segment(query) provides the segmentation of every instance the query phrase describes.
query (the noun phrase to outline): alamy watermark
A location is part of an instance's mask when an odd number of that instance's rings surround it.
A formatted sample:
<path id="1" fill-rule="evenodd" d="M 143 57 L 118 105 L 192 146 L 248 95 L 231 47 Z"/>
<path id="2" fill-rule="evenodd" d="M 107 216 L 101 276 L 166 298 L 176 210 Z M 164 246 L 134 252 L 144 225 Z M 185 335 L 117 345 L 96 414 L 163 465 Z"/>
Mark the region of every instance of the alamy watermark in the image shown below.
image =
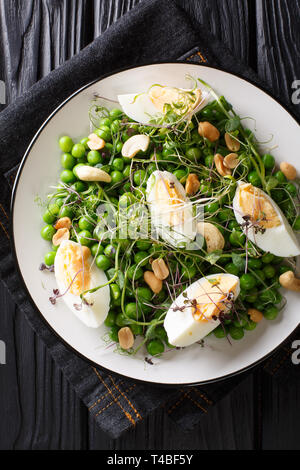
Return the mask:
<path id="1" fill-rule="evenodd" d="M 0 81 L 0 104 L 5 104 L 6 102 L 6 91 L 5 82 L 1 80 Z"/>
<path id="2" fill-rule="evenodd" d="M 295 350 L 292 355 L 292 363 L 295 365 L 299 365 L 300 363 L 300 340 L 294 340 L 292 344 L 292 349 L 296 349 Z"/>
<path id="3" fill-rule="evenodd" d="M 5 365 L 6 363 L 6 345 L 4 341 L 0 340 L 0 365 Z"/>
<path id="4" fill-rule="evenodd" d="M 294 80 L 292 83 L 291 87 L 295 90 L 292 94 L 291 99 L 292 103 L 295 105 L 296 105 L 300 104 L 300 80 Z"/>

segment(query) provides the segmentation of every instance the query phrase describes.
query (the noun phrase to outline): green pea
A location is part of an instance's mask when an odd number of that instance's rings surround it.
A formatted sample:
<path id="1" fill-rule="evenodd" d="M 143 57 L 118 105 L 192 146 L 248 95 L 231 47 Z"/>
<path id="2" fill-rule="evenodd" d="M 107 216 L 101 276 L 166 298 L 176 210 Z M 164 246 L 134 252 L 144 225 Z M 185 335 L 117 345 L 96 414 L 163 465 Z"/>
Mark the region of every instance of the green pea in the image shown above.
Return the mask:
<path id="1" fill-rule="evenodd" d="M 76 181 L 72 186 L 72 187 L 76 192 L 80 192 L 79 193 L 84 191 L 87 190 L 88 187 L 86 183 L 82 181 Z"/>
<path id="2" fill-rule="evenodd" d="M 150 241 L 146 240 L 138 240 L 136 243 L 137 248 L 140 250 L 145 251 L 149 249 L 150 249 L 150 248 L 152 244 Z"/>
<path id="3" fill-rule="evenodd" d="M 184 182 L 187 177 L 187 174 L 185 170 L 178 169 L 173 172 L 174 176 L 182 183 Z"/>
<path id="4" fill-rule="evenodd" d="M 254 288 L 248 291 L 247 292 L 246 297 L 245 295 L 245 300 L 250 303 L 255 303 L 258 297 L 258 290 L 255 288 Z"/>
<path id="5" fill-rule="evenodd" d="M 76 165 L 73 167 L 73 172 L 76 177 L 77 178 L 78 178 L 77 171 L 77 169 L 81 167 L 82 165 L 83 167 L 83 163 L 80 163 Z"/>
<path id="6" fill-rule="evenodd" d="M 271 171 L 275 165 L 275 158 L 270 154 L 264 154 L 262 158 L 263 163 L 266 169 L 270 169 Z"/>
<path id="7" fill-rule="evenodd" d="M 106 270 L 110 268 L 111 264 L 111 263 L 108 257 L 103 254 L 99 254 L 101 255 L 98 255 L 95 261 L 96 264 L 98 268 L 105 271 Z"/>
<path id="8" fill-rule="evenodd" d="M 44 226 L 41 231 L 41 235 L 44 240 L 51 241 L 53 237 L 56 232 L 56 231 L 53 226 L 48 224 L 49 225 Z"/>
<path id="9" fill-rule="evenodd" d="M 205 206 L 205 210 L 210 213 L 212 213 L 216 212 L 219 208 L 220 207 L 218 202 L 213 202 L 215 203 L 211 203 Z"/>
<path id="10" fill-rule="evenodd" d="M 235 264 L 231 262 L 227 264 L 224 267 L 227 272 L 234 275 L 238 276 L 239 272 L 239 269 L 234 265 Z"/>
<path id="11" fill-rule="evenodd" d="M 233 323 L 234 326 L 238 328 L 244 328 L 248 321 L 248 320 L 245 316 L 241 315 L 240 314 L 239 319 L 235 319 Z"/>
<path id="12" fill-rule="evenodd" d="M 92 235 L 90 231 L 86 230 L 81 230 L 83 231 L 79 232 L 78 237 L 79 243 L 84 246 L 88 246 L 92 244 L 93 242 L 94 241 L 90 240 L 92 237 Z"/>
<path id="13" fill-rule="evenodd" d="M 104 249 L 104 248 L 101 244 L 97 243 L 95 243 L 91 246 L 90 250 L 91 248 L 91 253 L 94 258 L 95 256 L 103 253 Z"/>
<path id="14" fill-rule="evenodd" d="M 134 280 L 136 280 L 140 279 L 143 275 L 143 270 L 139 267 L 138 269 L 136 264 L 134 264 L 128 269 L 127 274 L 128 277 L 131 281 L 134 277 Z"/>
<path id="15" fill-rule="evenodd" d="M 222 338 L 226 337 L 226 329 L 221 325 L 218 326 L 218 327 L 213 330 L 213 334 L 218 338 Z"/>
<path id="16" fill-rule="evenodd" d="M 71 152 L 73 157 L 77 158 L 81 158 L 85 156 L 85 146 L 81 144 L 76 144 L 72 147 L 72 151 Z"/>
<path id="17" fill-rule="evenodd" d="M 100 126 L 99 128 L 94 131 L 96 135 L 97 135 L 105 141 L 105 142 L 109 142 L 111 139 L 111 132 L 109 127 L 104 125 Z"/>
<path id="18" fill-rule="evenodd" d="M 167 343 L 168 341 L 168 337 L 165 328 L 162 326 L 157 326 L 155 329 L 155 337 Z"/>
<path id="19" fill-rule="evenodd" d="M 285 187 L 285 188 L 289 193 L 292 197 L 296 197 L 297 195 L 297 190 L 294 184 L 292 183 L 288 183 Z"/>
<path id="20" fill-rule="evenodd" d="M 289 267 L 285 265 L 283 265 L 279 267 L 279 273 L 280 275 L 285 273 L 286 272 L 291 271 L 293 270 Z"/>
<path id="21" fill-rule="evenodd" d="M 251 331 L 255 329 L 257 325 L 258 324 L 253 321 L 249 319 L 244 327 L 245 329 L 246 330 Z"/>
<path id="22" fill-rule="evenodd" d="M 89 138 L 87 137 L 83 138 L 82 138 L 79 143 L 83 145 L 87 151 L 89 148 L 88 146 Z"/>
<path id="23" fill-rule="evenodd" d="M 228 228 L 231 230 L 235 229 L 239 229 L 240 227 L 240 226 L 236 220 L 230 220 L 228 224 Z"/>
<path id="24" fill-rule="evenodd" d="M 285 259 L 283 257 L 275 256 L 274 255 L 273 264 L 275 265 L 279 265 L 277 264 L 283 263 L 281 262 Z"/>
<path id="25" fill-rule="evenodd" d="M 220 221 L 224 222 L 232 218 L 233 218 L 233 214 L 232 210 L 225 208 L 220 211 L 217 216 Z"/>
<path id="26" fill-rule="evenodd" d="M 60 180 L 66 184 L 73 184 L 76 179 L 75 175 L 74 174 L 71 170 L 63 170 L 60 175 Z"/>
<path id="27" fill-rule="evenodd" d="M 265 289 L 259 296 L 259 301 L 265 304 L 268 303 L 275 303 L 277 298 L 276 294 L 273 289 Z"/>
<path id="28" fill-rule="evenodd" d="M 191 266 L 187 267 L 183 267 L 181 271 L 182 279 L 182 280 L 186 281 L 195 277 L 197 273 L 197 270 L 195 266 Z"/>
<path id="29" fill-rule="evenodd" d="M 125 305 L 125 315 L 129 318 L 135 320 L 140 318 L 141 316 L 141 312 L 138 308 L 136 302 L 131 302 Z"/>
<path id="30" fill-rule="evenodd" d="M 117 314 L 115 322 L 118 327 L 123 327 L 131 323 L 130 322 L 130 321 L 123 313 L 119 312 L 121 313 Z"/>
<path id="31" fill-rule="evenodd" d="M 117 134 L 120 128 L 120 125 L 121 121 L 117 119 L 115 120 L 111 123 L 110 129 L 111 127 L 111 131 L 113 135 Z"/>
<path id="32" fill-rule="evenodd" d="M 56 252 L 54 251 L 49 251 L 51 252 L 46 253 L 44 259 L 46 265 L 48 266 L 52 266 L 54 263 L 55 258 L 56 254 Z"/>
<path id="33" fill-rule="evenodd" d="M 59 140 L 59 145 L 62 151 L 66 153 L 70 152 L 73 146 L 73 142 L 71 138 L 68 136 L 62 136 Z"/>
<path id="34" fill-rule="evenodd" d="M 121 171 L 114 170 L 116 171 L 112 171 L 110 175 L 111 177 L 111 183 L 114 184 L 121 182 L 123 179 L 123 175 Z"/>
<path id="35" fill-rule="evenodd" d="M 110 244 L 106 246 L 104 250 L 104 254 L 108 257 L 110 258 L 114 258 L 116 253 L 116 251 L 115 247 L 111 244 Z"/>
<path id="36" fill-rule="evenodd" d="M 214 162 L 214 155 L 211 154 L 207 155 L 206 156 L 204 162 L 205 160 L 205 166 L 209 168 L 211 168 L 213 166 Z"/>
<path id="37" fill-rule="evenodd" d="M 232 339 L 237 340 L 239 340 L 243 338 L 244 336 L 244 332 L 242 328 L 234 326 L 235 325 L 230 325 L 229 328 L 229 333 Z"/>
<path id="38" fill-rule="evenodd" d="M 100 163 L 103 163 L 104 160 L 101 154 L 96 150 L 92 150 L 88 152 L 87 157 L 87 161 L 92 165 L 96 165 Z"/>
<path id="39" fill-rule="evenodd" d="M 159 355 L 163 353 L 164 351 L 164 345 L 162 341 L 158 339 L 154 339 L 150 341 L 149 341 L 146 346 L 148 353 L 153 356 Z"/>
<path id="40" fill-rule="evenodd" d="M 200 159 L 201 155 L 201 150 L 199 148 L 195 147 L 192 147 L 188 149 L 185 154 L 188 159 L 196 161 Z"/>
<path id="41" fill-rule="evenodd" d="M 138 251 L 134 256 L 134 262 L 140 266 L 144 266 L 147 264 L 149 257 L 149 253 L 148 253 L 145 251 Z M 148 259 L 145 259 L 146 258 Z"/>
<path id="42" fill-rule="evenodd" d="M 262 266 L 262 261 L 260 259 L 254 258 L 249 257 L 248 260 L 248 267 L 254 270 L 260 269 Z"/>
<path id="43" fill-rule="evenodd" d="M 54 215 L 48 208 L 43 215 L 43 219 L 46 224 L 52 224 L 56 219 L 56 215 Z"/>
<path id="44" fill-rule="evenodd" d="M 119 172 L 123 171 L 124 167 L 124 160 L 121 158 L 115 158 L 112 163 L 113 168 L 116 170 L 121 171 Z M 129 168 L 130 170 L 130 166 L 129 164 Z M 124 176 L 124 173 L 123 174 Z M 129 177 L 129 174 L 128 175 Z"/>
<path id="45" fill-rule="evenodd" d="M 248 182 L 257 187 L 260 187 L 261 185 L 261 179 L 255 169 L 248 174 Z"/>
<path id="46" fill-rule="evenodd" d="M 133 197 L 132 193 L 128 192 L 122 195 L 119 200 L 119 207 L 121 208 L 125 208 L 130 206 L 133 202 Z"/>
<path id="47" fill-rule="evenodd" d="M 139 186 L 145 183 L 146 181 L 146 174 L 145 170 L 139 170 L 135 172 L 133 177 L 135 185 Z"/>
<path id="48" fill-rule="evenodd" d="M 231 245 L 235 246 L 239 246 L 244 245 L 246 238 L 243 232 L 234 229 L 230 235 L 229 237 L 229 241 Z"/>
<path id="49" fill-rule="evenodd" d="M 264 274 L 267 279 L 271 279 L 275 276 L 276 272 L 275 268 L 272 265 L 268 264 L 263 269 Z"/>
<path id="50" fill-rule="evenodd" d="M 273 305 L 268 307 L 263 311 L 264 317 L 268 320 L 273 320 L 277 317 L 279 312 L 278 308 Z"/>
<path id="51" fill-rule="evenodd" d="M 243 274 L 240 279 L 240 284 L 241 288 L 248 291 L 254 288 L 256 284 L 256 278 L 251 274 Z"/>
<path id="52" fill-rule="evenodd" d="M 272 263 L 275 257 L 272 253 L 265 253 L 262 257 L 261 259 L 264 264 L 268 264 Z"/>
<path id="53" fill-rule="evenodd" d="M 115 325 L 116 319 L 116 313 L 110 310 L 104 322 L 104 325 L 108 327 L 113 327 Z"/>
<path id="54" fill-rule="evenodd" d="M 115 300 L 119 299 L 121 295 L 121 291 L 119 286 L 117 284 L 113 283 L 111 284 L 110 285 L 110 289 L 111 295 L 113 300 Z"/>
<path id="55" fill-rule="evenodd" d="M 57 214 L 59 211 L 60 207 L 62 207 L 64 203 L 65 199 L 63 198 L 59 198 L 55 200 L 55 204 L 50 204 L 49 207 L 49 211 L 50 209 L 53 214 L 53 210 L 52 207 L 55 206 L 58 208 Z"/>
<path id="56" fill-rule="evenodd" d="M 94 229 L 94 225 L 90 222 L 88 218 L 83 216 L 79 219 L 79 223 L 78 223 L 80 230 L 88 230 L 86 231 L 92 232 Z"/>
<path id="57" fill-rule="evenodd" d="M 110 339 L 114 342 L 118 343 L 119 342 L 118 335 L 119 328 L 116 326 L 112 326 L 108 334 L 109 334 Z"/>
<path id="58" fill-rule="evenodd" d="M 132 166 L 128 165 L 124 168 L 123 173 L 124 178 L 128 178 L 130 175 L 131 167 Z"/>
<path id="59" fill-rule="evenodd" d="M 149 288 L 143 287 L 138 287 L 136 291 L 136 295 L 139 300 L 141 301 L 143 300 L 150 301 L 152 298 L 153 293 L 152 292 Z"/>
<path id="60" fill-rule="evenodd" d="M 103 126 L 110 127 L 111 125 L 111 121 L 110 119 L 106 117 L 107 118 L 102 118 L 99 122 L 99 126 Z"/>
<path id="61" fill-rule="evenodd" d="M 63 153 L 61 157 L 61 164 L 64 169 L 71 170 L 74 166 L 76 161 L 74 157 L 69 153 Z"/>
<path id="62" fill-rule="evenodd" d="M 275 177 L 279 182 L 280 183 L 285 183 L 287 180 L 285 176 L 282 171 L 281 172 L 280 170 L 276 172 L 274 176 L 275 176 Z"/>
<path id="63" fill-rule="evenodd" d="M 60 218 L 65 217 L 70 217 L 68 218 L 72 219 L 74 215 L 72 208 L 69 206 L 64 206 L 60 208 L 59 216 Z"/>
<path id="64" fill-rule="evenodd" d="M 123 113 L 120 109 L 116 108 L 113 108 L 109 113 L 109 115 L 112 120 L 119 119 L 121 118 Z"/>

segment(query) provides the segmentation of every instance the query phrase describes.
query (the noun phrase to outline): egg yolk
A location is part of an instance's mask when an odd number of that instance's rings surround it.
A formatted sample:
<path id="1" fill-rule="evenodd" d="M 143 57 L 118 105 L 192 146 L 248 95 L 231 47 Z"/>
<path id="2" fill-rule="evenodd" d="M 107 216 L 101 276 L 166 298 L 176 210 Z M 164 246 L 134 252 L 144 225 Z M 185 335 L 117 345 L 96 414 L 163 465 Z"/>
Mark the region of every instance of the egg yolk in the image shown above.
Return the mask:
<path id="1" fill-rule="evenodd" d="M 66 243 L 65 245 L 60 247 L 60 255 L 62 260 L 61 267 L 62 272 L 61 274 L 63 283 L 67 289 L 70 286 L 69 292 L 74 295 L 78 296 L 85 290 L 89 289 L 90 283 L 90 266 L 88 261 L 90 254 L 89 248 L 78 244 Z"/>
<path id="2" fill-rule="evenodd" d="M 262 191 L 250 184 L 246 184 L 241 186 L 239 192 L 239 205 L 243 214 L 248 215 L 252 223 L 254 223 L 262 228 L 272 228 L 281 225 L 281 223 L 276 211 L 271 203 Z"/>
<path id="3" fill-rule="evenodd" d="M 196 297 L 197 305 L 193 307 L 193 315 L 195 320 L 205 322 L 209 321 L 214 316 L 218 317 L 220 313 L 228 310 L 228 305 L 230 300 L 230 294 L 235 294 L 238 282 L 234 277 L 228 276 L 217 276 L 204 281 L 199 287 L 199 290 Z"/>
<path id="4" fill-rule="evenodd" d="M 197 105 L 200 99 L 201 95 L 201 90 L 197 89 L 191 92 L 191 94 L 185 91 L 181 91 L 180 89 L 172 87 L 156 86 L 153 86 L 148 93 L 150 99 L 154 105 L 161 113 L 165 113 L 165 104 L 172 104 L 183 105 L 178 108 L 178 113 L 182 112 L 182 107 L 186 113 L 190 107 L 191 110 Z M 173 110 L 176 112 L 176 109 Z"/>
<path id="5" fill-rule="evenodd" d="M 183 206 L 184 202 L 182 196 L 174 183 L 165 178 L 160 177 L 157 182 L 155 194 L 156 198 L 156 204 L 162 207 L 164 222 L 172 226 L 184 223 L 184 211 L 181 207 Z"/>

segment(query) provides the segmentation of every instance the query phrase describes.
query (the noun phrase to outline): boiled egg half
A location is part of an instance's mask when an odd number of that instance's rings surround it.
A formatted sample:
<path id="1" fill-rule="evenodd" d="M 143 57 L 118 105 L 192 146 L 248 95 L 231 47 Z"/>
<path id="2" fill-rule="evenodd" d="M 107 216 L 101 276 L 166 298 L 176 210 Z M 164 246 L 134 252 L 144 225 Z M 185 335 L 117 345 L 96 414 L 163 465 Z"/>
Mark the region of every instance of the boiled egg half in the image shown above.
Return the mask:
<path id="1" fill-rule="evenodd" d="M 169 343 L 175 346 L 182 347 L 188 346 L 200 340 L 206 336 L 220 324 L 219 315 L 230 310 L 233 301 L 238 297 L 240 290 L 240 285 L 239 278 L 235 275 L 223 273 L 206 276 L 196 281 L 192 284 L 182 293 L 178 296 L 169 309 L 164 321 L 164 327 L 167 333 Z"/>
<path id="2" fill-rule="evenodd" d="M 84 297 L 87 302 L 81 301 L 80 294 L 86 290 L 94 288 L 107 282 L 107 279 L 104 271 L 98 269 L 95 264 L 92 266 L 92 258 L 89 248 L 82 246 L 78 243 L 68 240 L 62 242 L 57 251 L 54 265 L 55 277 L 59 291 L 68 308 L 88 327 L 97 328 L 103 323 L 109 311 L 110 297 L 110 293 L 109 286 L 106 286 L 93 293 L 87 293 Z"/>
<path id="3" fill-rule="evenodd" d="M 206 94 L 199 89 L 185 89 L 166 86 L 154 85 L 145 93 L 135 93 L 118 95 L 118 100 L 125 114 L 135 121 L 146 124 L 150 122 L 151 119 L 163 116 L 166 112 L 166 104 L 172 105 L 175 104 L 172 108 L 175 113 L 181 116 L 186 114 L 195 108 L 203 102 L 203 107 Z M 198 109 L 202 109 L 200 105 Z"/>
<path id="4" fill-rule="evenodd" d="M 171 172 L 157 170 L 152 173 L 147 182 L 146 193 L 146 198 L 150 211 L 152 228 L 160 237 L 173 246 L 177 247 L 181 244 L 187 244 L 194 240 L 196 233 L 196 222 L 193 213 L 193 206 L 186 194 L 184 187 Z"/>
<path id="5" fill-rule="evenodd" d="M 241 226 L 244 232 L 248 234 L 248 238 L 260 248 L 265 251 L 281 257 L 287 257 L 298 256 L 300 253 L 300 247 L 296 236 L 286 218 L 276 203 L 265 192 L 249 183 L 239 182 L 233 201 L 233 207 L 236 220 Z"/>

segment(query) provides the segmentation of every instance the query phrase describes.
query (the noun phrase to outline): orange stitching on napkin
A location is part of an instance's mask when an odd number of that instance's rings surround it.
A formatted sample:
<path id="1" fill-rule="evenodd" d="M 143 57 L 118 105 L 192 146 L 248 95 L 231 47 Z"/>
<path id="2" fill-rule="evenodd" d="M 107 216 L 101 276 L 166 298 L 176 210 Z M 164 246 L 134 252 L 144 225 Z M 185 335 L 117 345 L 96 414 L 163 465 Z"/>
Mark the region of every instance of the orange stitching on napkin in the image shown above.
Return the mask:
<path id="1" fill-rule="evenodd" d="M 0 225 L 3 230 L 5 233 L 8 239 L 10 239 L 10 237 L 5 227 L 0 220 Z"/>
<path id="2" fill-rule="evenodd" d="M 183 393 L 176 403 L 166 412 L 169 414 L 171 414 L 178 406 L 184 399 L 185 397 L 186 399 L 186 393 Z"/>
<path id="3" fill-rule="evenodd" d="M 190 397 L 189 393 L 190 392 L 186 393 L 186 397 L 194 404 L 204 412 L 207 413 L 207 410 L 197 402 L 197 401 Z"/>
<path id="4" fill-rule="evenodd" d="M 135 425 L 135 421 L 129 412 L 125 411 L 125 410 L 121 404 L 115 396 L 111 390 L 105 382 L 97 369 L 93 368 L 94 371 L 97 376 L 104 386 L 105 386 L 112 396 L 115 402 L 121 409 L 127 418 L 131 423 L 131 424 Z"/>
<path id="5" fill-rule="evenodd" d="M 116 389 L 118 390 L 128 403 L 132 409 L 135 413 L 137 417 L 138 418 L 142 420 L 142 417 L 136 409 L 132 404 L 125 394 L 123 393 L 115 383 L 110 374 L 109 377 L 113 384 Z"/>
<path id="6" fill-rule="evenodd" d="M 213 405 L 213 402 L 207 398 L 204 394 L 199 392 L 197 389 L 198 388 L 193 387 L 192 390 L 196 393 L 209 405 Z"/>
<path id="7" fill-rule="evenodd" d="M 114 401 L 112 401 L 103 408 L 98 411 L 95 415 L 96 418 L 98 416 L 107 409 L 113 404 L 116 402 Z M 126 393 L 132 390 L 135 386 L 134 384 L 133 386 L 127 389 L 126 392 Z M 120 394 L 116 397 L 119 398 L 120 398 L 121 395 Z"/>
<path id="8" fill-rule="evenodd" d="M 7 219 L 9 218 L 4 208 L 0 202 L 0 207 L 2 210 Z"/>
<path id="9" fill-rule="evenodd" d="M 192 60 L 197 54 L 200 58 L 202 63 L 203 62 L 206 63 L 207 61 L 206 59 L 200 51 L 196 52 L 198 53 L 193 54 L 187 58 L 185 59 L 188 61 Z"/>
<path id="10" fill-rule="evenodd" d="M 101 400 L 107 397 L 110 393 L 111 392 L 107 392 L 104 394 L 93 403 L 88 409 L 89 411 L 93 409 Z M 124 381 L 119 382 L 122 384 L 123 382 Z"/>

